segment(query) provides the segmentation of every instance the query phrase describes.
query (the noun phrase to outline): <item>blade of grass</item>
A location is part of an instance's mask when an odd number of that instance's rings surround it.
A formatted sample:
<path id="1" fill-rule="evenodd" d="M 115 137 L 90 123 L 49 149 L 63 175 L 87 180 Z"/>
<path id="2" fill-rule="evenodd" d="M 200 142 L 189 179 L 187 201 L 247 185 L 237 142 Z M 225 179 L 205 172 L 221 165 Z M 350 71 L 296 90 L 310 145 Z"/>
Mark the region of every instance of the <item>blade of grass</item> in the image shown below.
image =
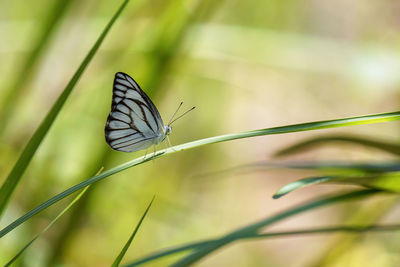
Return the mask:
<path id="1" fill-rule="evenodd" d="M 266 135 L 279 134 L 302 131 L 321 129 L 345 126 L 367 124 L 388 121 L 400 120 L 400 112 L 393 112 L 391 113 L 387 113 L 356 117 L 342 119 L 323 121 L 292 125 L 277 127 L 232 134 L 222 135 L 198 140 L 179 145 L 155 152 L 154 156 L 147 159 L 143 156 L 132 160 L 122 164 L 104 172 L 101 174 L 90 178 L 66 190 L 39 205 L 22 216 L 4 228 L 0 232 L 0 238 L 31 217 L 55 203 L 76 191 L 88 185 L 99 181 L 114 174 L 156 158 L 181 151 L 194 148 L 205 145 L 238 139 Z"/>
<path id="2" fill-rule="evenodd" d="M 380 192 L 376 190 L 361 190 L 330 197 L 326 197 L 318 200 L 311 201 L 307 203 L 300 205 L 277 214 L 277 215 L 267 218 L 255 223 L 232 232 L 222 237 L 216 241 L 202 248 L 196 250 L 182 259 L 171 265 L 175 267 L 187 266 L 196 262 L 207 255 L 224 246 L 247 236 L 256 234 L 265 227 L 282 220 L 297 214 L 320 207 L 341 202 L 368 196 Z"/>
<path id="3" fill-rule="evenodd" d="M 399 177 L 400 179 L 400 172 L 386 172 L 388 173 L 375 174 L 360 176 L 338 177 L 337 182 L 345 184 L 353 184 L 386 191 L 391 192 L 399 192 L 400 190 Z"/>
<path id="4" fill-rule="evenodd" d="M 306 151 L 318 146 L 325 145 L 332 142 L 343 142 L 352 143 L 381 150 L 396 155 L 400 155 L 400 145 L 393 143 L 386 142 L 382 141 L 373 140 L 369 138 L 359 137 L 354 136 L 336 135 L 331 136 L 326 136 L 318 137 L 299 142 L 295 144 L 282 149 L 278 151 L 273 155 L 277 157 L 285 156 Z"/>
<path id="5" fill-rule="evenodd" d="M 45 228 L 30 241 L 4 266 L 11 266 L 11 264 L 17 260 L 27 248 L 28 248 L 43 234 L 54 224 L 74 205 L 82 196 L 86 191 L 89 187 L 90 186 L 87 186 L 74 198 L 72 202 L 57 215 Z"/>
<path id="6" fill-rule="evenodd" d="M 147 214 L 154 200 L 155 196 L 153 196 L 153 197 L 147 208 L 139 221 L 130 237 L 121 251 L 115 260 L 112 265 L 112 267 L 117 267 L 119 266 L 122 259 L 126 253 L 132 242 L 145 217 Z"/>
<path id="7" fill-rule="evenodd" d="M 374 190 L 361 190 L 325 198 L 310 201 L 304 204 L 301 204 L 296 207 L 287 210 L 245 227 L 239 229 L 228 234 L 221 238 L 215 239 L 211 239 L 198 242 L 195 242 L 179 246 L 146 256 L 129 264 L 125 265 L 127 267 L 138 266 L 156 259 L 189 250 L 195 250 L 194 253 L 217 245 L 221 246 L 227 244 L 219 244 L 222 242 L 232 242 L 241 239 L 256 238 L 260 235 L 267 235 L 265 234 L 258 234 L 259 231 L 266 226 L 302 212 L 328 205 L 337 203 L 342 201 L 353 200 L 361 197 L 365 197 L 373 194 L 379 191 Z M 277 237 L 280 233 L 271 233 Z M 185 265 L 176 265 L 179 266 L 187 266 Z"/>
<path id="8" fill-rule="evenodd" d="M 273 196 L 274 199 L 277 199 L 293 191 L 301 188 L 307 186 L 315 184 L 322 183 L 336 179 L 339 177 L 329 176 L 320 176 L 318 177 L 314 177 L 304 178 L 288 184 L 284 186 L 276 192 Z"/>
<path id="9" fill-rule="evenodd" d="M 125 0 L 121 5 L 109 22 L 75 73 L 49 112 L 29 141 L 7 178 L 0 189 L 0 216 L 2 215 L 9 201 L 9 200 L 32 158 L 57 116 L 82 74 L 100 46 L 110 29 L 129 1 L 130 0 Z"/>
<path id="10" fill-rule="evenodd" d="M 259 239 L 279 237 L 284 237 L 301 235 L 318 234 L 325 234 L 341 232 L 352 233 L 357 234 L 367 232 L 378 232 L 395 231 L 400 230 L 400 224 L 394 224 L 392 225 L 383 225 L 361 226 L 343 226 L 325 227 L 310 229 L 297 230 L 293 231 L 277 232 L 271 232 L 260 234 L 255 234 L 247 236 L 242 237 L 241 239 Z M 206 246 L 216 241 L 211 239 L 209 240 L 203 241 L 180 246 L 171 249 L 167 249 L 163 251 L 145 257 L 141 259 L 126 265 L 123 267 L 131 267 L 138 266 L 151 261 L 180 252 L 190 250 L 197 249 Z"/>
<path id="11" fill-rule="evenodd" d="M 303 187 L 321 183 L 330 183 L 347 184 L 351 184 L 363 186 L 371 188 L 393 192 L 399 192 L 400 188 L 398 181 L 400 177 L 400 172 L 390 172 L 386 173 L 375 174 L 365 175 L 348 175 L 326 176 L 312 177 L 300 179 L 284 186 L 280 189 L 273 196 L 274 200 Z"/>
<path id="12" fill-rule="evenodd" d="M 75 204 L 87 191 L 87 190 L 90 186 L 85 187 L 72 201 L 69 205 L 60 212 L 46 227 L 29 242 L 4 266 L 9 266 L 18 259 L 21 254 L 31 245 L 44 233 L 54 224 Z M 101 167 L 97 173 L 95 174 L 97 175 L 101 173 L 105 167 Z"/>
<path id="13" fill-rule="evenodd" d="M 312 161 L 308 162 L 286 161 L 278 162 L 260 161 L 240 165 L 220 170 L 196 174 L 191 177 L 198 179 L 209 177 L 214 177 L 218 175 L 244 174 L 252 172 L 273 169 L 301 169 L 324 171 L 328 171 L 332 174 L 342 174 L 348 175 L 350 174 L 355 175 L 379 173 L 392 172 L 400 171 L 400 161 L 388 162 L 367 162 L 353 163 L 337 161 L 324 161 L 316 162 Z"/>
<path id="14" fill-rule="evenodd" d="M 99 184 L 89 188 L 83 197 L 80 199 L 79 206 L 74 206 L 70 211 L 68 217 L 64 219 L 64 223 L 58 227 L 56 237 L 52 239 L 51 249 L 47 255 L 47 260 L 46 262 L 47 266 L 60 266 L 65 259 L 69 246 L 74 238 L 76 233 L 80 230 L 82 225 L 86 220 L 88 215 L 92 209 L 90 203 L 94 195 L 109 185 L 103 184 L 102 186 Z M 85 177 L 92 176 L 98 168 L 98 163 L 100 162 L 105 166 L 109 165 L 108 160 L 111 153 L 106 153 L 105 151 L 109 151 L 105 145 L 99 153 L 92 154 L 91 162 L 85 164 L 85 168 L 82 172 L 82 176 Z"/>
<path id="15" fill-rule="evenodd" d="M 341 226 L 323 227 L 310 229 L 296 230 L 292 231 L 276 232 L 271 232 L 259 234 L 250 235 L 243 238 L 244 239 L 261 239 L 266 238 L 286 236 L 290 236 L 310 234 L 325 234 L 337 232 L 360 233 L 372 231 L 391 231 L 400 230 L 400 224 L 394 224 L 390 225 L 375 225 L 367 226 L 363 225 L 347 226 Z"/>
<path id="16" fill-rule="evenodd" d="M 213 177 L 217 175 L 225 175 L 233 173 L 246 173 L 274 168 L 275 169 L 281 168 L 296 169 L 304 169 L 324 171 L 328 171 L 340 174 L 365 174 L 391 172 L 400 171 L 400 161 L 388 162 L 367 162 L 353 163 L 337 161 L 306 162 L 290 162 L 286 161 L 280 162 L 276 162 L 260 161 L 236 166 L 220 170 L 197 174 L 192 177 L 198 178 L 196 179 L 207 177 Z"/>
<path id="17" fill-rule="evenodd" d="M 158 24 L 154 25 L 154 32 L 149 34 L 154 36 L 149 41 L 149 55 L 148 59 L 152 66 L 150 72 L 155 75 L 148 75 L 146 80 L 144 80 L 144 87 L 150 89 L 146 92 L 153 93 L 154 89 L 161 83 L 164 78 L 160 73 L 165 75 L 171 67 L 171 63 L 173 62 L 173 58 L 179 50 L 184 42 L 183 42 L 189 31 L 197 23 L 208 20 L 218 9 L 218 7 L 222 5 L 224 1 L 200 0 L 192 1 L 192 7 L 189 9 L 185 8 L 185 0 L 174 0 L 169 2 L 165 12 L 160 16 Z"/>
<path id="18" fill-rule="evenodd" d="M 373 162 L 361 162 L 359 163 L 355 162 L 329 161 L 325 162 L 283 162 L 281 163 L 277 162 L 275 163 L 261 162 L 257 164 L 258 166 L 275 167 L 285 168 L 302 169 L 320 170 L 329 171 L 355 171 L 358 173 L 374 173 L 391 172 L 400 171 L 400 161 L 386 162 L 379 161 Z"/>
<path id="19" fill-rule="evenodd" d="M 215 143 L 251 137 L 266 135 L 280 134 L 314 130 L 333 128 L 347 126 L 359 125 L 383 122 L 394 121 L 400 119 L 400 111 L 396 112 L 386 113 L 339 119 L 297 124 L 285 126 L 256 130 L 246 132 L 230 134 L 207 138 L 177 146 L 176 145 L 175 150 L 182 150 L 193 147 L 211 143 Z"/>
<path id="20" fill-rule="evenodd" d="M 171 255 L 189 250 L 197 249 L 202 247 L 205 245 L 211 244 L 217 240 L 210 239 L 210 240 L 201 241 L 199 242 L 195 242 L 179 246 L 178 246 L 158 252 L 142 258 L 124 266 L 138 266 L 148 262 L 153 261 L 157 259 Z"/>
<path id="21" fill-rule="evenodd" d="M 378 198 L 368 202 L 368 205 L 363 205 L 356 209 L 346 209 L 344 220 L 344 224 L 349 225 L 371 226 L 378 224 L 378 222 L 385 218 L 398 207 L 400 197 L 398 194 L 387 198 Z M 335 263 L 345 254 L 354 252 L 357 248 L 360 241 L 362 241 L 363 237 L 358 235 L 350 235 L 338 234 L 329 240 L 319 255 L 307 265 L 313 267 L 334 266 L 332 265 L 341 266 Z"/>

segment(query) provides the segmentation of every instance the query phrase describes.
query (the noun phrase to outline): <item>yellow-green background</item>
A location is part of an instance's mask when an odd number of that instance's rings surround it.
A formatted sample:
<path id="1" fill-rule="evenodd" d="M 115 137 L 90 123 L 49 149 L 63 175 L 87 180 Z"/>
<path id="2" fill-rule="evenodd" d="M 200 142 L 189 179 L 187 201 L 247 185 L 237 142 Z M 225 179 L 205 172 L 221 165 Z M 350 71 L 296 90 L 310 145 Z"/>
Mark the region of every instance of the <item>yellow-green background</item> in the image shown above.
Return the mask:
<path id="1" fill-rule="evenodd" d="M 122 71 L 131 75 L 152 98 L 166 123 L 181 100 L 185 107 L 197 106 L 195 110 L 174 124 L 171 142 L 175 144 L 221 134 L 295 123 L 394 111 L 399 107 L 400 63 L 400 5 L 398 1 L 279 1 L 160 1 L 131 1 L 113 28 L 78 84 L 31 163 L 0 223 L 2 227 L 57 193 L 91 176 L 102 166 L 109 168 L 144 154 L 144 151 L 129 154 L 111 151 L 104 139 L 104 126 L 111 104 L 112 82 L 115 72 Z M 202 174 L 262 160 L 269 160 L 275 151 L 304 138 L 319 135 L 320 131 L 254 138 L 213 145 L 174 154 L 122 172 L 94 185 L 73 210 L 27 250 L 19 264 L 23 266 L 40 266 L 60 264 L 64 266 L 108 266 L 118 254 L 153 195 L 157 197 L 125 260 L 130 260 L 165 247 L 217 236 L 313 197 L 338 190 L 337 186 L 310 187 L 275 201 L 270 197 L 279 187 L 300 177 L 311 176 L 309 171 L 274 170 L 206 176 Z M 72 1 L 62 14 L 54 8 L 58 1 L 16 1 L 0 2 L 0 103 L 4 106 L 6 97 L 17 80 L 24 80 L 12 100 L 12 107 L 3 121 L 0 143 L 0 183 L 4 180 L 30 137 L 52 105 L 121 1 Z M 198 266 L 309 266 L 325 257 L 333 236 L 321 235 L 309 237 L 295 237 L 270 240 L 238 242 L 207 257 Z M 398 234 L 367 234 L 357 244 L 326 266 L 395 266 L 400 263 Z M 68 204 L 66 200 L 40 214 L 5 237 L 0 242 L 0 264 L 5 263 Z M 293 217 L 273 229 L 284 229 L 339 224 L 360 208 L 360 204 L 350 204 Z M 292 157 L 293 160 L 392 160 L 391 156 L 376 151 L 349 145 L 336 145 Z M 389 123 L 332 130 L 328 133 L 350 133 L 386 140 L 399 140 L 398 124 Z M 52 34 L 28 70 L 24 66 L 48 25 L 47 18 L 53 15 L 59 18 Z M 394 221 L 400 217 L 395 210 L 385 220 Z M 154 262 L 149 266 L 164 266 L 171 260 Z M 69 216 L 73 212 L 75 224 L 68 224 Z M 377 200 L 363 204 L 374 207 Z"/>

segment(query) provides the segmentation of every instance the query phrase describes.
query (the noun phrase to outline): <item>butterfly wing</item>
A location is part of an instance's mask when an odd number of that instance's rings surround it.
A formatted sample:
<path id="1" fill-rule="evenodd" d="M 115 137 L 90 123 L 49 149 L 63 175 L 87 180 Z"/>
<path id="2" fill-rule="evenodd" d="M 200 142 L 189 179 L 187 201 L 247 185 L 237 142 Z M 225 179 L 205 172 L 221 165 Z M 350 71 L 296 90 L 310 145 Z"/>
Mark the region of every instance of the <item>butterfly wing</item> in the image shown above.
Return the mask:
<path id="1" fill-rule="evenodd" d="M 111 111 L 106 122 L 105 133 L 106 140 L 112 149 L 120 151 L 129 152 L 138 151 L 159 143 L 163 139 L 164 133 L 164 125 L 158 110 L 150 99 L 133 79 L 128 75 L 119 71 L 115 76 L 113 87 L 113 93 Z"/>

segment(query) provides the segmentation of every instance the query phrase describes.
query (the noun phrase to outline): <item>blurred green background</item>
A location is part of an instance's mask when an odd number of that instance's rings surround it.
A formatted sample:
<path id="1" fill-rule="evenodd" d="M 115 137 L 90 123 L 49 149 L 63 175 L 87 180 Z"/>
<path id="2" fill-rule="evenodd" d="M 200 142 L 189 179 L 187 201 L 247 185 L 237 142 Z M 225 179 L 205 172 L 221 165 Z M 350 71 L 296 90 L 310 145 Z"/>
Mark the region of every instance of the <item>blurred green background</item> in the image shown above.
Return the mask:
<path id="1" fill-rule="evenodd" d="M 123 71 L 135 78 L 157 106 L 164 120 L 168 121 L 180 102 L 198 108 L 175 123 L 170 139 L 173 145 L 214 135 L 312 121 L 394 111 L 398 109 L 400 97 L 400 1 L 281 1 L 277 0 L 261 1 L 142 1 L 130 2 L 85 72 L 32 161 L 1 222 L 2 227 L 59 192 L 93 175 L 102 165 L 107 169 L 142 155 L 144 151 L 129 154 L 112 151 L 104 141 L 104 124 L 111 107 L 112 81 L 116 71 Z M 271 160 L 273 152 L 297 141 L 321 134 L 316 132 L 260 137 L 219 144 L 182 152 L 132 168 L 94 185 L 69 213 L 27 251 L 16 265 L 27 266 L 109 266 L 117 255 L 154 194 L 156 199 L 125 260 L 132 260 L 153 251 L 179 244 L 214 237 L 310 198 L 337 190 L 336 186 L 309 187 L 278 200 L 271 199 L 272 194 L 283 185 L 298 178 L 311 175 L 309 171 L 273 170 L 205 176 L 201 174 L 263 160 Z M 119 5 L 120 1 L 51 1 L 47 0 L 29 1 L 16 0 L 0 2 L 0 183 L 5 179 L 27 142 L 65 86 L 99 34 Z M 207 257 L 198 266 L 313 266 L 327 255 L 338 235 L 319 235 L 237 243 Z M 365 234 L 353 246 L 319 266 L 395 266 L 400 263 L 398 234 Z M 281 223 L 272 229 L 291 229 L 304 226 L 320 226 L 343 222 L 364 206 L 381 207 L 393 201 L 393 197 L 381 197 L 362 204 L 347 204 L 302 215 Z M 43 212 L 5 237 L 0 242 L 0 265 L 6 262 L 68 204 L 69 199 Z M 392 160 L 394 156 L 354 145 L 339 144 L 292 156 L 290 160 L 341 160 L 345 161 Z M 329 130 L 329 133 L 354 134 L 389 141 L 399 141 L 398 125 L 388 123 Z M 384 222 L 399 220 L 399 209 L 392 208 L 390 215 L 384 216 Z M 150 266 L 165 266 L 170 260 L 153 262 Z"/>

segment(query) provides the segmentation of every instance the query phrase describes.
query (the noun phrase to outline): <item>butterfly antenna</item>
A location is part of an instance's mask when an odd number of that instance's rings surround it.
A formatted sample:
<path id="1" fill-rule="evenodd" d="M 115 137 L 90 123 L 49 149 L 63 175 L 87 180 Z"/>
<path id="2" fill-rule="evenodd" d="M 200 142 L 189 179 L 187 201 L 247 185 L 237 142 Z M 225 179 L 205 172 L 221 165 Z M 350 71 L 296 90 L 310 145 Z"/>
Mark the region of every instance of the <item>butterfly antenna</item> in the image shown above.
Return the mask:
<path id="1" fill-rule="evenodd" d="M 167 125 L 170 125 L 175 115 L 176 115 L 183 103 L 183 101 L 182 101 L 174 113 L 169 122 Z"/>
<path id="2" fill-rule="evenodd" d="M 188 110 L 181 115 L 176 118 L 169 123 L 168 125 L 170 125 L 177 120 L 185 115 L 189 112 L 193 110 L 194 109 L 196 108 L 194 107 L 192 107 L 192 108 Z"/>

